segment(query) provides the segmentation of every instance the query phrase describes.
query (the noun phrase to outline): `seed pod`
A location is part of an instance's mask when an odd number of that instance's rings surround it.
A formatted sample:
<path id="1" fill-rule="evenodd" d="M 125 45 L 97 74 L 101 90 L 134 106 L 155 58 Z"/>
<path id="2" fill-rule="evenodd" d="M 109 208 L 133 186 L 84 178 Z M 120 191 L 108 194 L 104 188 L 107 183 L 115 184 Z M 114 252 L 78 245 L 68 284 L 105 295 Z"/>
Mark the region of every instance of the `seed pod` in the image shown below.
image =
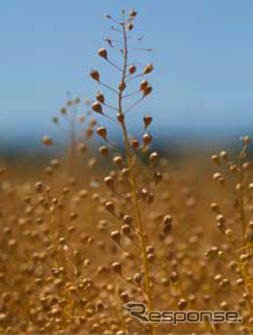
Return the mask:
<path id="1" fill-rule="evenodd" d="M 121 236 L 119 231 L 113 231 L 113 233 L 112 231 L 110 235 L 111 237 L 116 243 L 120 244 L 120 240 Z"/>
<path id="2" fill-rule="evenodd" d="M 43 144 L 47 146 L 52 146 L 54 144 L 52 140 L 49 136 L 43 136 L 42 141 Z"/>
<path id="3" fill-rule="evenodd" d="M 182 310 L 186 308 L 188 304 L 187 300 L 185 299 L 180 299 L 179 303 L 178 301 L 178 306 L 180 310 Z"/>
<path id="4" fill-rule="evenodd" d="M 127 225 L 123 225 L 122 228 L 123 235 L 124 234 L 127 236 L 129 236 L 131 232 L 130 227 L 130 226 L 126 224 Z"/>
<path id="5" fill-rule="evenodd" d="M 148 85 L 149 85 L 147 80 L 143 80 L 142 82 L 141 80 L 140 87 L 141 92 L 142 91 L 148 87 Z"/>
<path id="6" fill-rule="evenodd" d="M 120 263 L 118 262 L 114 262 L 113 264 L 112 262 L 112 267 L 113 271 L 121 275 L 122 269 L 122 267 Z"/>
<path id="7" fill-rule="evenodd" d="M 130 225 L 133 223 L 133 219 L 132 216 L 128 215 L 124 215 L 123 220 L 125 224 Z"/>
<path id="8" fill-rule="evenodd" d="M 100 80 L 100 75 L 98 71 L 96 70 L 92 70 L 90 73 L 90 75 L 94 80 L 99 82 Z"/>
<path id="9" fill-rule="evenodd" d="M 120 156 L 116 156 L 115 158 L 114 156 L 113 163 L 119 167 L 121 167 L 123 163 L 122 157 Z"/>
<path id="10" fill-rule="evenodd" d="M 103 138 L 106 139 L 107 135 L 107 131 L 105 127 L 101 127 L 97 128 L 97 134 Z"/>
<path id="11" fill-rule="evenodd" d="M 150 154 L 149 159 L 151 163 L 154 163 L 158 161 L 159 157 L 157 152 L 154 152 Z"/>
<path id="12" fill-rule="evenodd" d="M 152 136 L 150 134 L 146 133 L 145 133 L 142 138 L 143 139 L 143 143 L 146 145 L 150 144 L 152 140 Z"/>
<path id="13" fill-rule="evenodd" d="M 228 161 L 228 155 L 226 151 L 221 151 L 220 153 L 220 157 L 224 159 L 226 161 Z"/>
<path id="14" fill-rule="evenodd" d="M 99 92 L 98 92 L 96 96 L 97 101 L 101 102 L 99 103 L 104 103 L 105 99 L 103 94 Z"/>
<path id="15" fill-rule="evenodd" d="M 211 158 L 212 162 L 216 164 L 220 164 L 219 157 L 219 156 L 215 154 L 216 155 L 212 155 Z"/>
<path id="16" fill-rule="evenodd" d="M 59 118 L 56 116 L 55 115 L 52 119 L 52 120 L 54 123 L 58 123 L 59 122 Z"/>
<path id="17" fill-rule="evenodd" d="M 149 125 L 151 124 L 153 119 L 152 120 L 152 116 L 148 115 L 146 116 L 144 116 L 143 120 L 145 128 L 145 129 L 148 128 Z"/>
<path id="18" fill-rule="evenodd" d="M 104 181 L 107 186 L 112 189 L 113 189 L 114 183 L 114 181 L 112 177 L 110 176 L 108 176 L 104 178 Z"/>
<path id="19" fill-rule="evenodd" d="M 246 145 L 248 145 L 249 144 L 251 140 L 249 136 L 245 136 L 243 139 L 243 143 Z"/>
<path id="20" fill-rule="evenodd" d="M 102 114 L 103 114 L 103 112 L 101 104 L 98 102 L 94 102 L 92 105 L 92 110 L 97 113 Z"/>
<path id="21" fill-rule="evenodd" d="M 107 209 L 110 213 L 114 213 L 115 211 L 115 206 L 113 202 L 111 201 L 107 201 L 105 204 L 105 205 L 106 211 Z"/>
<path id="22" fill-rule="evenodd" d="M 130 65 L 129 68 L 129 72 L 130 74 L 134 74 L 136 71 L 136 66 L 134 65 Z"/>
<path id="23" fill-rule="evenodd" d="M 131 142 L 130 142 L 133 149 L 137 149 L 139 146 L 139 141 L 136 139 L 132 139 Z"/>
<path id="24" fill-rule="evenodd" d="M 152 90 L 152 87 L 151 86 L 147 86 L 146 88 L 142 90 L 143 96 L 144 97 L 149 96 L 147 95 L 151 94 Z"/>
<path id="25" fill-rule="evenodd" d="M 123 177 L 126 178 L 129 176 L 129 169 L 128 168 L 124 168 L 124 170 L 123 168 L 121 172 Z"/>
<path id="26" fill-rule="evenodd" d="M 132 18 L 136 17 L 137 16 L 137 12 L 135 10 L 131 10 L 129 13 L 129 17 Z"/>
<path id="27" fill-rule="evenodd" d="M 153 69 L 153 65 L 150 64 L 146 66 L 143 73 L 146 74 L 148 74 L 152 72 L 154 68 Z"/>
<path id="28" fill-rule="evenodd" d="M 133 29 L 134 27 L 132 22 L 128 22 L 130 23 L 127 23 L 126 27 L 128 31 L 134 30 Z"/>
<path id="29" fill-rule="evenodd" d="M 120 82 L 118 86 L 118 87 L 120 91 L 124 91 L 126 87 L 126 86 L 125 82 Z"/>
<path id="30" fill-rule="evenodd" d="M 101 146 L 99 149 L 99 151 L 102 156 L 106 156 L 108 153 L 108 148 L 105 146 Z"/>
<path id="31" fill-rule="evenodd" d="M 153 179 L 156 184 L 160 183 L 162 180 L 162 174 L 158 171 L 156 171 L 153 176 Z"/>
<path id="32" fill-rule="evenodd" d="M 105 59 L 108 59 L 108 54 L 106 49 L 105 48 L 101 48 L 100 50 L 99 48 L 98 54 L 99 56 Z"/>

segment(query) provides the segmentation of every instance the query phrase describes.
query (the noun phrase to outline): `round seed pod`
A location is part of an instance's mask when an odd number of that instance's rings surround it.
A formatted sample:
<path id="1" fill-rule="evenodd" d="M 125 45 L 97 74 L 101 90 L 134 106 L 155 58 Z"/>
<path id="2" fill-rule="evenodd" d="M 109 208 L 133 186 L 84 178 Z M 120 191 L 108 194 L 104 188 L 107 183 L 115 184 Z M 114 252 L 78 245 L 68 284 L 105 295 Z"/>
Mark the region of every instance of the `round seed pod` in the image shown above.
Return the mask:
<path id="1" fill-rule="evenodd" d="M 102 48 L 98 50 L 98 55 L 101 57 L 105 59 L 108 59 L 108 54 L 106 49 L 104 48 Z"/>
<path id="2" fill-rule="evenodd" d="M 137 15 L 137 13 L 134 9 L 129 12 L 129 17 L 132 18 L 136 17 Z"/>
<path id="3" fill-rule="evenodd" d="M 102 105 L 97 101 L 98 102 L 94 102 L 92 105 L 92 110 L 97 113 L 102 114 L 103 114 Z"/>
<path id="4" fill-rule="evenodd" d="M 149 159 L 151 163 L 154 163 L 158 161 L 159 157 L 158 153 L 156 152 L 154 152 L 150 154 Z"/>
<path id="5" fill-rule="evenodd" d="M 97 101 L 101 102 L 99 103 L 104 103 L 105 102 L 105 98 L 103 94 L 99 92 L 98 92 L 96 96 Z"/>
<path id="6" fill-rule="evenodd" d="M 128 31 L 129 31 L 133 30 L 134 26 L 132 22 L 128 22 L 130 23 L 127 23 L 126 27 Z"/>
<path id="7" fill-rule="evenodd" d="M 124 223 L 128 225 L 131 225 L 133 222 L 133 220 L 132 216 L 128 215 L 124 215 L 123 218 Z"/>
<path id="8" fill-rule="evenodd" d="M 142 138 L 143 139 L 143 143 L 146 145 L 150 144 L 152 140 L 152 136 L 150 134 L 146 133 L 145 133 Z"/>
<path id="9" fill-rule="evenodd" d="M 153 65 L 150 64 L 146 66 L 143 72 L 144 74 L 148 74 L 152 72 L 154 68 Z"/>
<path id="10" fill-rule="evenodd" d="M 119 231 L 113 231 L 113 233 L 112 231 L 110 235 L 111 237 L 116 243 L 120 244 L 120 242 L 121 236 Z"/>
<path id="11" fill-rule="evenodd" d="M 123 160 L 121 156 L 116 156 L 115 158 L 114 156 L 113 163 L 119 167 L 121 167 L 123 163 Z"/>
<path id="12" fill-rule="evenodd" d="M 243 143 L 246 145 L 247 144 L 248 145 L 249 144 L 251 140 L 249 136 L 245 136 L 243 139 Z"/>
<path id="13" fill-rule="evenodd" d="M 151 86 L 147 86 L 146 88 L 142 90 L 143 96 L 144 97 L 149 96 L 147 95 L 151 94 L 152 90 L 152 87 Z"/>
<path id="14" fill-rule="evenodd" d="M 105 146 L 101 146 L 99 149 L 99 151 L 102 156 L 106 156 L 108 153 L 108 148 Z"/>
<path id="15" fill-rule="evenodd" d="M 142 82 L 141 80 L 140 87 L 141 92 L 142 91 L 147 88 L 149 84 L 147 80 L 143 80 Z"/>
<path id="16" fill-rule="evenodd" d="M 145 129 L 149 127 L 148 126 L 152 123 L 153 118 L 152 120 L 152 116 L 148 115 L 147 115 L 143 117 L 143 121 L 144 123 Z"/>
<path id="17" fill-rule="evenodd" d="M 125 82 L 120 82 L 118 86 L 118 87 L 120 91 L 124 91 L 126 87 L 126 86 Z"/>
<path id="18" fill-rule="evenodd" d="M 136 66 L 134 65 L 130 65 L 128 71 L 129 69 L 129 73 L 131 74 L 134 74 L 136 71 Z"/>
<path id="19" fill-rule="evenodd" d="M 101 137 L 105 139 L 106 139 L 107 135 L 107 131 L 105 127 L 100 127 L 98 128 L 97 129 L 97 134 Z"/>
<path id="20" fill-rule="evenodd" d="M 138 149 L 139 145 L 139 141 L 136 139 L 131 139 L 130 143 L 133 149 Z"/>
<path id="21" fill-rule="evenodd" d="M 114 213 L 115 211 L 115 206 L 113 202 L 112 201 L 108 201 L 105 203 L 105 207 L 110 213 Z"/>
<path id="22" fill-rule="evenodd" d="M 45 135 L 44 137 L 43 135 L 42 142 L 45 146 L 52 146 L 54 144 L 52 140 L 49 136 Z"/>
<path id="23" fill-rule="evenodd" d="M 98 71 L 96 70 L 92 70 L 90 73 L 91 78 L 94 79 L 94 80 L 99 82 L 100 80 L 100 75 Z"/>
<path id="24" fill-rule="evenodd" d="M 104 181 L 107 186 L 112 189 L 114 185 L 114 181 L 112 177 L 110 176 L 108 176 L 104 178 Z"/>
<path id="25" fill-rule="evenodd" d="M 113 271 L 117 273 L 117 274 L 121 274 L 122 272 L 122 267 L 120 263 L 118 262 L 114 262 L 113 264 L 112 262 L 112 267 Z"/>
<path id="26" fill-rule="evenodd" d="M 124 118 L 124 114 L 122 113 L 117 113 L 117 118 L 119 122 L 123 122 Z"/>

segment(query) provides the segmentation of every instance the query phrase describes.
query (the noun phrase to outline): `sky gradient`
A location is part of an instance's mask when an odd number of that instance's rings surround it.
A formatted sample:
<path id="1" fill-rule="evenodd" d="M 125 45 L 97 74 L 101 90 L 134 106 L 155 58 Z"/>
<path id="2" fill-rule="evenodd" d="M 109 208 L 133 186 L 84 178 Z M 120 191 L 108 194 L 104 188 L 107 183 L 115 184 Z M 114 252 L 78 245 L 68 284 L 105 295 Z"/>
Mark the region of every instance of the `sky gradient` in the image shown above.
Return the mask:
<path id="1" fill-rule="evenodd" d="M 148 57 L 155 67 L 152 83 L 154 87 L 154 94 L 140 109 L 142 113 L 150 113 L 154 115 L 156 131 L 166 133 L 176 130 L 179 134 L 192 133 L 196 135 L 236 133 L 243 133 L 250 130 L 253 123 L 253 68 L 252 64 L 253 56 L 253 18 L 253 0 L 211 0 L 180 0 L 176 1 L 166 0 L 147 1 L 135 0 L 94 0 L 90 1 L 80 0 L 71 1 L 63 0 L 7 0 L 0 4 L 0 38 L 1 42 L 0 63 L 0 137 L 15 138 L 38 136 L 48 131 L 51 119 L 65 101 L 66 91 L 70 90 L 73 94 L 92 99 L 96 90 L 88 75 L 89 68 L 102 68 L 96 57 L 96 50 L 104 45 L 103 38 L 110 34 L 109 26 L 104 17 L 104 13 L 110 13 L 116 16 L 122 8 L 130 9 L 135 8 L 139 13 L 136 25 L 137 35 L 145 35 L 143 45 L 155 49 Z M 134 124 L 139 115 L 137 110 L 131 116 L 129 122 Z"/>

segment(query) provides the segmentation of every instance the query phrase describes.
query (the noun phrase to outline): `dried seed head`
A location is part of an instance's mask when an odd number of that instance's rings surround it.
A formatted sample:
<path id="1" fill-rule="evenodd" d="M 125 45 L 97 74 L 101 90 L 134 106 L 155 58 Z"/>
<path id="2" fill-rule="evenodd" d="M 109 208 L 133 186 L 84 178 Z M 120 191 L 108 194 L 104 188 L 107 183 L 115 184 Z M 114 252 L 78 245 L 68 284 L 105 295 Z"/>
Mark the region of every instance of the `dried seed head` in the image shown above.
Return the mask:
<path id="1" fill-rule="evenodd" d="M 133 222 L 133 220 L 132 216 L 128 215 L 124 215 L 123 218 L 124 223 L 128 225 L 131 225 Z"/>
<path id="2" fill-rule="evenodd" d="M 52 120 L 54 123 L 58 123 L 59 122 L 59 118 L 56 116 L 54 116 Z"/>
<path id="3" fill-rule="evenodd" d="M 115 206 L 113 202 L 111 201 L 107 201 L 105 204 L 105 205 L 106 211 L 107 209 L 110 213 L 114 213 L 115 211 Z"/>
<path id="4" fill-rule="evenodd" d="M 120 82 L 118 86 L 118 87 L 120 91 L 124 91 L 126 87 L 126 86 L 125 82 Z"/>
<path id="5" fill-rule="evenodd" d="M 108 54 L 106 49 L 104 48 L 102 48 L 98 50 L 98 55 L 101 57 L 105 59 L 108 59 Z"/>
<path id="6" fill-rule="evenodd" d="M 79 152 L 85 152 L 87 148 L 86 144 L 82 142 L 80 142 L 79 144 L 78 142 L 77 149 Z"/>
<path id="7" fill-rule="evenodd" d="M 220 164 L 219 157 L 219 156 L 215 154 L 216 155 L 212 155 L 211 158 L 212 162 L 216 164 Z"/>
<path id="8" fill-rule="evenodd" d="M 100 75 L 98 71 L 96 70 L 92 70 L 90 73 L 90 75 L 94 80 L 99 82 L 100 80 Z"/>
<path id="9" fill-rule="evenodd" d="M 220 211 L 218 204 L 214 202 L 215 203 L 211 203 L 210 207 L 214 212 L 219 213 Z"/>
<path id="10" fill-rule="evenodd" d="M 154 152 L 150 154 L 149 159 L 151 163 L 154 163 L 158 161 L 159 157 L 158 153 L 156 152 Z"/>
<path id="11" fill-rule="evenodd" d="M 153 69 L 153 65 L 150 64 L 146 66 L 143 72 L 144 74 L 148 74 L 152 72 L 154 68 Z"/>
<path id="12" fill-rule="evenodd" d="M 136 139 L 131 139 L 131 141 L 130 142 L 133 149 L 138 149 L 139 145 L 139 141 Z"/>
<path id="13" fill-rule="evenodd" d="M 60 109 L 60 113 L 63 115 L 65 115 L 67 113 L 67 109 L 64 107 Z"/>
<path id="14" fill-rule="evenodd" d="M 182 310 L 186 308 L 188 304 L 188 301 L 185 299 L 180 299 L 178 303 L 178 306 L 180 310 Z"/>
<path id="15" fill-rule="evenodd" d="M 97 101 L 101 102 L 99 103 L 104 103 L 105 102 L 105 98 L 103 94 L 99 92 L 98 92 L 96 96 Z"/>
<path id="16" fill-rule="evenodd" d="M 122 269 L 122 267 L 120 263 L 118 262 L 114 262 L 113 264 L 112 262 L 112 267 L 113 271 L 121 275 Z"/>
<path id="17" fill-rule="evenodd" d="M 120 244 L 120 240 L 121 236 L 119 231 L 115 231 L 111 232 L 111 237 L 116 243 Z"/>
<path id="18" fill-rule="evenodd" d="M 104 178 L 104 181 L 107 186 L 112 189 L 113 189 L 114 183 L 114 181 L 112 177 L 110 176 L 108 176 Z"/>
<path id="19" fill-rule="evenodd" d="M 128 31 L 129 31 L 133 30 L 134 26 L 132 22 L 128 22 L 130 23 L 127 23 L 126 27 Z"/>
<path id="20" fill-rule="evenodd" d="M 129 17 L 132 18 L 136 17 L 137 15 L 137 13 L 134 9 L 129 12 Z"/>
<path id="21" fill-rule="evenodd" d="M 248 185 L 248 189 L 251 191 L 253 191 L 253 183 L 251 183 Z"/>
<path id="22" fill-rule="evenodd" d="M 155 171 L 157 172 L 154 172 L 153 177 L 154 182 L 157 184 L 161 182 L 162 180 L 162 175 L 159 171 Z"/>
<path id="23" fill-rule="evenodd" d="M 122 226 L 122 230 L 123 234 L 124 234 L 129 237 L 129 236 L 131 232 L 130 226 L 126 224 L 127 225 L 124 225 Z"/>
<path id="24" fill-rule="evenodd" d="M 251 140 L 249 136 L 245 136 L 243 139 L 243 143 L 246 145 L 248 145 L 249 144 Z"/>
<path id="25" fill-rule="evenodd" d="M 152 90 L 152 87 L 150 86 L 148 86 L 142 90 L 143 96 L 144 97 L 145 97 L 150 94 L 151 94 Z"/>
<path id="26" fill-rule="evenodd" d="M 108 148 L 105 146 L 101 146 L 99 149 L 99 151 L 102 156 L 106 156 L 108 153 Z"/>
<path id="27" fill-rule="evenodd" d="M 122 113 L 117 113 L 117 118 L 119 122 L 123 122 L 124 118 L 124 114 Z"/>
<path id="28" fill-rule="evenodd" d="M 102 105 L 97 101 L 93 103 L 92 106 L 92 110 L 97 113 L 102 114 L 103 114 Z"/>
<path id="29" fill-rule="evenodd" d="M 145 133 L 142 138 L 143 139 L 143 143 L 146 145 L 150 144 L 152 140 L 152 136 L 150 134 L 146 133 Z"/>
<path id="30" fill-rule="evenodd" d="M 228 153 L 225 151 L 221 151 L 220 153 L 220 157 L 226 161 L 228 161 Z"/>
<path id="31" fill-rule="evenodd" d="M 149 85 L 148 81 L 147 80 L 143 80 L 142 82 L 141 80 L 140 87 L 141 92 L 142 91 L 146 89 Z"/>
<path id="32" fill-rule="evenodd" d="M 147 115 L 143 117 L 143 121 L 144 123 L 145 129 L 148 128 L 148 127 L 151 123 L 153 119 L 152 120 L 152 116 L 148 115 Z"/>
<path id="33" fill-rule="evenodd" d="M 47 146 L 52 146 L 54 144 L 52 140 L 49 136 L 43 136 L 42 141 L 43 144 Z"/>
<path id="34" fill-rule="evenodd" d="M 136 66 L 134 65 L 130 65 L 129 68 L 129 72 L 130 74 L 134 74 L 136 71 Z"/>
<path id="35" fill-rule="evenodd" d="M 115 158 L 114 156 L 113 163 L 119 167 L 121 167 L 123 163 L 123 160 L 121 156 L 116 156 Z"/>
<path id="36" fill-rule="evenodd" d="M 107 135 L 107 131 L 105 127 L 100 127 L 98 128 L 97 129 L 97 134 L 101 137 L 105 139 L 106 139 Z"/>

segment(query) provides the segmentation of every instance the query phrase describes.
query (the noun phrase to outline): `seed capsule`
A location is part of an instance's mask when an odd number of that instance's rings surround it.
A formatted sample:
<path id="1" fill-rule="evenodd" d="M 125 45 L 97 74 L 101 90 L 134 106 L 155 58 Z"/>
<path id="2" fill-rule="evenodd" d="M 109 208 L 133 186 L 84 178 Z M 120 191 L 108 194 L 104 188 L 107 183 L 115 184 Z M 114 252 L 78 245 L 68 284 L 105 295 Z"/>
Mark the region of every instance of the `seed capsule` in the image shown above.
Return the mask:
<path id="1" fill-rule="evenodd" d="M 101 102 L 99 103 L 104 103 L 105 101 L 104 95 L 102 93 L 98 92 L 96 96 L 97 101 Z"/>
<path id="2" fill-rule="evenodd" d="M 134 74 L 136 71 L 136 66 L 134 65 L 130 65 L 129 68 L 129 72 L 130 74 Z"/>
<path id="3" fill-rule="evenodd" d="M 98 54 L 99 56 L 105 59 L 108 59 L 108 54 L 106 49 L 105 48 L 101 48 L 100 50 L 99 48 Z"/>
<path id="4" fill-rule="evenodd" d="M 143 96 L 144 97 L 150 94 L 151 94 L 152 90 L 152 87 L 151 86 L 147 86 L 146 88 L 142 90 Z"/>
<path id="5" fill-rule="evenodd" d="M 126 86 L 125 82 L 120 82 L 118 86 L 118 87 L 120 91 L 124 91 L 126 87 Z"/>
<path id="6" fill-rule="evenodd" d="M 105 146 L 101 146 L 99 149 L 99 151 L 102 156 L 106 156 L 108 153 L 108 148 Z"/>
<path id="7" fill-rule="evenodd" d="M 93 69 L 90 73 L 90 75 L 94 80 L 99 82 L 100 80 L 100 75 L 98 71 L 94 70 Z"/>
<path id="8" fill-rule="evenodd" d="M 101 104 L 98 102 L 94 102 L 92 105 L 92 110 L 97 113 L 102 114 L 103 114 L 103 112 Z"/>
<path id="9" fill-rule="evenodd" d="M 150 134 L 146 133 L 144 134 L 142 140 L 143 138 L 143 143 L 146 145 L 150 144 L 152 140 L 152 136 Z"/>
<path id="10" fill-rule="evenodd" d="M 148 81 L 147 80 L 143 80 L 140 84 L 140 90 L 142 91 L 148 87 Z"/>
<path id="11" fill-rule="evenodd" d="M 114 262 L 113 264 L 112 262 L 112 267 L 113 271 L 119 274 L 121 274 L 122 270 L 122 267 L 120 263 L 118 262 Z"/>
<path id="12" fill-rule="evenodd" d="M 143 120 L 145 128 L 145 129 L 148 128 L 149 125 L 151 124 L 153 119 L 152 120 L 152 116 L 148 115 L 146 116 L 144 116 Z"/>
<path id="13" fill-rule="evenodd" d="M 115 242 L 119 244 L 120 242 L 120 240 L 121 236 L 119 231 L 114 231 L 112 232 L 111 233 L 111 237 Z"/>
<path id="14" fill-rule="evenodd" d="M 147 74 L 152 72 L 154 68 L 153 69 L 153 65 L 150 64 L 146 66 L 144 70 L 144 74 Z"/>
<path id="15" fill-rule="evenodd" d="M 97 134 L 101 137 L 105 139 L 106 139 L 107 135 L 107 131 L 105 127 L 100 127 L 98 128 L 97 129 Z"/>
<path id="16" fill-rule="evenodd" d="M 54 144 L 52 140 L 49 136 L 43 136 L 42 141 L 43 144 L 47 146 L 52 146 Z"/>

